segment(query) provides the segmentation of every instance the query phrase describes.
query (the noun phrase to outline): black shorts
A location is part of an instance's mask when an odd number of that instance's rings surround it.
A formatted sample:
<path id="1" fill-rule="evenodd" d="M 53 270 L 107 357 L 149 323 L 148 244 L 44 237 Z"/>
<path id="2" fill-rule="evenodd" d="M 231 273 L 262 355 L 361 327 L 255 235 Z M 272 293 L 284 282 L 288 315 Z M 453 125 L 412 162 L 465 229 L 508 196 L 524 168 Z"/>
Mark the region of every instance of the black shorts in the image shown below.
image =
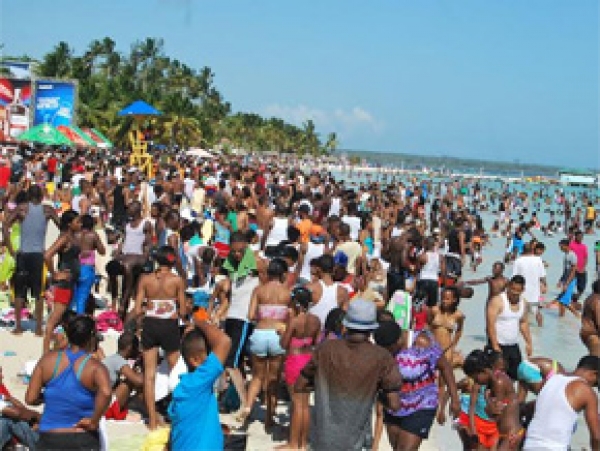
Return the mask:
<path id="1" fill-rule="evenodd" d="M 28 293 L 35 299 L 39 299 L 41 295 L 43 287 L 44 257 L 44 253 L 17 253 L 16 258 L 16 263 L 15 272 L 13 278 L 15 298 L 27 300 Z"/>
<path id="2" fill-rule="evenodd" d="M 462 273 L 462 264 L 461 259 L 450 255 L 446 255 L 445 257 L 446 271 L 446 275 L 449 277 L 455 278 L 457 279 L 461 277 Z"/>
<path id="3" fill-rule="evenodd" d="M 587 272 L 577 272 L 576 275 L 576 285 L 577 293 L 580 295 L 584 292 L 587 284 Z"/>
<path id="4" fill-rule="evenodd" d="M 179 350 L 181 340 L 178 319 L 164 319 L 149 317 L 145 317 L 143 321 L 141 339 L 141 343 L 144 350 L 148 350 L 155 347 L 161 348 L 168 353 L 174 352 Z"/>
<path id="5" fill-rule="evenodd" d="M 239 368 L 242 361 L 246 346 L 247 338 L 251 333 L 250 327 L 251 325 L 246 321 L 238 319 L 229 318 L 225 320 L 224 330 L 231 340 L 231 346 L 229 354 L 225 363 L 225 368 Z"/>
<path id="6" fill-rule="evenodd" d="M 436 414 L 436 409 L 426 409 L 417 411 L 407 416 L 402 417 L 398 416 L 394 416 L 385 411 L 384 412 L 384 423 L 387 424 L 399 427 L 399 428 L 423 439 L 427 439 Z"/>
<path id="7" fill-rule="evenodd" d="M 517 373 L 518 367 L 522 360 L 521 352 L 519 347 L 516 343 L 515 345 L 500 345 L 501 350 L 506 364 L 506 372 L 513 381 L 517 381 Z"/>
<path id="8" fill-rule="evenodd" d="M 47 432 L 45 433 L 41 433 L 38 441 L 36 444 L 36 450 L 93 450 L 100 450 L 100 438 L 98 432 L 91 432 L 55 433 Z"/>
<path id="9" fill-rule="evenodd" d="M 423 290 L 426 295 L 427 299 L 426 304 L 429 308 L 437 305 L 439 301 L 439 288 L 437 280 L 419 280 L 417 283 L 417 289 Z"/>

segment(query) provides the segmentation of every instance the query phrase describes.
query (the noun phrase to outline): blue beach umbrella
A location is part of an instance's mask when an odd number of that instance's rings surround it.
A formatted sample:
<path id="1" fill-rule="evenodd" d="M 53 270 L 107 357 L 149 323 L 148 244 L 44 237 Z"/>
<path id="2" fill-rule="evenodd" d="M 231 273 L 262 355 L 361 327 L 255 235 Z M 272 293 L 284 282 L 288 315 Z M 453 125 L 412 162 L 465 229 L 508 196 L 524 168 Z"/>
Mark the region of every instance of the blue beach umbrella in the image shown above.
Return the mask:
<path id="1" fill-rule="evenodd" d="M 161 115 L 162 113 L 147 103 L 141 100 L 137 100 L 126 107 L 118 113 L 118 116 L 154 116 Z"/>

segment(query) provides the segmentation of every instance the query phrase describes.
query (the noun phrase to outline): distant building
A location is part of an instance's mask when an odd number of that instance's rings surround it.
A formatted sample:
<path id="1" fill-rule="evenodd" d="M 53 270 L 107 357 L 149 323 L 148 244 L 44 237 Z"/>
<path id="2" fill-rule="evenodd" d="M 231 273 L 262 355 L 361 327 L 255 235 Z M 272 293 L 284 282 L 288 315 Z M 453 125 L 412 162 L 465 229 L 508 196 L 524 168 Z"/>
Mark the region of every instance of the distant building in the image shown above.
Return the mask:
<path id="1" fill-rule="evenodd" d="M 559 181 L 562 185 L 575 186 L 593 186 L 597 184 L 597 176 L 593 172 L 589 171 L 577 170 L 565 169 L 560 171 L 559 172 Z"/>

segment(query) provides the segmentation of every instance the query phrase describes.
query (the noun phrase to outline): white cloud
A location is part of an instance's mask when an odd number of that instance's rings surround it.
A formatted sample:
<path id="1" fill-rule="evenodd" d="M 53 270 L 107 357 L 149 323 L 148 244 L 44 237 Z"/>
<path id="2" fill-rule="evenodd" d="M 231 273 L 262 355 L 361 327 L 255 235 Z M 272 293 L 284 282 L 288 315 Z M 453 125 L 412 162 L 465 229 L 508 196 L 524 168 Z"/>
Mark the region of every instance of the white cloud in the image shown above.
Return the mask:
<path id="1" fill-rule="evenodd" d="M 312 119 L 319 130 L 324 131 L 335 131 L 341 134 L 350 134 L 357 129 L 365 129 L 375 132 L 380 132 L 383 128 L 383 123 L 375 118 L 372 114 L 363 108 L 358 106 L 348 109 L 337 108 L 329 111 L 316 108 L 312 108 L 305 105 L 289 106 L 275 104 L 271 104 L 263 109 L 263 114 L 269 117 L 279 117 L 286 121 L 297 125 L 301 125 L 308 120 Z"/>

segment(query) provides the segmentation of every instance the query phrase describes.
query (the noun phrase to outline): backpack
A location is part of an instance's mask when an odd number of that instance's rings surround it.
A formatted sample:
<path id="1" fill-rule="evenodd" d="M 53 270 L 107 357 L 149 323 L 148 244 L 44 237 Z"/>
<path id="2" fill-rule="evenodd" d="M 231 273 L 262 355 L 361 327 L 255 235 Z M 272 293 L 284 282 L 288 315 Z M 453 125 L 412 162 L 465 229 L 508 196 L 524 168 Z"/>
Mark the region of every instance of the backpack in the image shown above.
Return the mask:
<path id="1" fill-rule="evenodd" d="M 123 332 L 123 324 L 121 319 L 116 312 L 111 311 L 107 311 L 98 315 L 96 319 L 96 328 L 98 332 L 107 332 L 110 328 L 118 332 Z"/>

